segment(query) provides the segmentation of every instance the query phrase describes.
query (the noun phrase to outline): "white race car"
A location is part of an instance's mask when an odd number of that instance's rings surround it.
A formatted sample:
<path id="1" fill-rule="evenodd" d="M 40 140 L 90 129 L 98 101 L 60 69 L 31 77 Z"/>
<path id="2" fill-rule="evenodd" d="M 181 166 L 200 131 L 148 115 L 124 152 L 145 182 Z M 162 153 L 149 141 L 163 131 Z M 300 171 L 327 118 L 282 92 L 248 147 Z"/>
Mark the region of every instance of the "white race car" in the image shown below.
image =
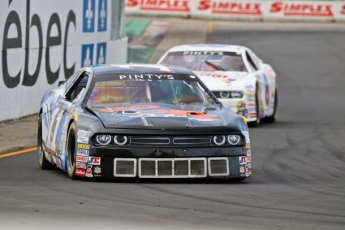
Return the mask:
<path id="1" fill-rule="evenodd" d="M 269 64 L 265 63 L 247 47 L 235 45 L 211 44 L 193 44 L 191 45 L 183 45 L 174 47 L 169 50 L 162 56 L 158 62 L 160 64 L 183 66 L 191 70 L 200 77 L 203 82 L 224 105 L 231 108 L 233 111 L 246 117 L 248 124 L 252 126 L 256 126 L 260 124 L 260 120 L 265 120 L 274 123 L 277 117 L 278 109 L 276 74 L 272 67 Z"/>

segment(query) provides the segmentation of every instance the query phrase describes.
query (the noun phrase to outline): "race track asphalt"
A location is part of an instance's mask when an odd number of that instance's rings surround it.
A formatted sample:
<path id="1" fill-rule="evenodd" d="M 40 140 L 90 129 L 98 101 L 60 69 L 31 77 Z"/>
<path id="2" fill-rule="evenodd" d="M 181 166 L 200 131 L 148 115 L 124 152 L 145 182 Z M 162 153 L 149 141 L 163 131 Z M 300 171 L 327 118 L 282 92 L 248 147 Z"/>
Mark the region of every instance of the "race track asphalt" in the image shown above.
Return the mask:
<path id="1" fill-rule="evenodd" d="M 345 229 L 345 172 L 344 167 L 345 131 L 344 118 L 345 112 L 344 89 L 345 55 L 343 43 L 345 36 L 345 28 L 344 24 L 233 22 L 180 19 L 166 19 L 172 24 L 164 39 L 158 44 L 149 61 L 153 64 L 163 52 L 174 45 L 189 43 L 228 43 L 246 45 L 274 67 L 278 75 L 279 115 L 276 124 L 262 124 L 258 127 L 250 129 L 252 152 L 253 177 L 241 183 L 230 183 L 222 181 L 122 181 L 112 182 L 104 181 L 70 180 L 65 173 L 59 170 L 44 171 L 39 168 L 35 151 L 0 159 L 0 229 L 78 229 L 82 228 L 115 229 L 253 229 L 284 230 L 288 229 L 315 230 L 338 230 Z M 13 140 L 11 148 L 24 147 L 24 140 L 29 141 L 27 147 L 35 146 L 36 126 L 36 118 L 31 116 L 25 121 L 12 121 L 0 124 L 0 145 L 8 140 Z"/>

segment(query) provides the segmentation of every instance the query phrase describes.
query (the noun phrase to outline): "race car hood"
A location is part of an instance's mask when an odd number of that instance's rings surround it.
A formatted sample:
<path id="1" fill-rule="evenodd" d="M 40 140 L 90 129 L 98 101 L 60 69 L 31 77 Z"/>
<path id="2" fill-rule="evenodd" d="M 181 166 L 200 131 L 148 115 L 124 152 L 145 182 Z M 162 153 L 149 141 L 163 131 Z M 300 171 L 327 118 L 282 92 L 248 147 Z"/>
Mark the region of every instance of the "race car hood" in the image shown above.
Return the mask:
<path id="1" fill-rule="evenodd" d="M 249 74 L 246 72 L 231 72 L 217 71 L 213 72 L 201 71 L 194 71 L 194 72 L 203 82 L 211 91 L 214 90 L 220 90 L 224 89 L 228 90 L 232 88 L 241 88 L 243 84 L 242 85 L 241 80 L 245 75 Z"/>
<path id="2" fill-rule="evenodd" d="M 99 109 L 94 107 L 92 110 L 102 122 L 105 128 L 125 127 L 126 128 L 135 127 L 137 128 L 141 126 L 144 127 L 149 126 L 157 128 L 163 128 L 178 129 L 192 127 L 223 126 L 228 125 L 231 120 L 227 114 L 230 111 L 223 111 L 226 109 L 211 107 L 213 108 L 208 108 L 200 106 L 186 105 L 177 105 L 156 103 L 158 104 L 132 104 L 122 105 L 118 107 L 110 107 Z"/>

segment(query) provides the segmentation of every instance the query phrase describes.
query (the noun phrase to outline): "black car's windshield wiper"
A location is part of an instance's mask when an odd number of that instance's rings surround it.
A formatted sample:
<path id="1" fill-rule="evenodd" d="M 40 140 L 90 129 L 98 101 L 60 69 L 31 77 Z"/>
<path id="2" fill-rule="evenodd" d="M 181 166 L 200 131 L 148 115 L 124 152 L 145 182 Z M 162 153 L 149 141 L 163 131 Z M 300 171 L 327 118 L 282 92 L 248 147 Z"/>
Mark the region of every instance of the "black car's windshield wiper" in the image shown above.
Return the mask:
<path id="1" fill-rule="evenodd" d="M 227 71 L 225 69 L 210 62 L 206 60 L 204 60 L 205 63 L 213 67 L 217 70 L 223 71 Z"/>

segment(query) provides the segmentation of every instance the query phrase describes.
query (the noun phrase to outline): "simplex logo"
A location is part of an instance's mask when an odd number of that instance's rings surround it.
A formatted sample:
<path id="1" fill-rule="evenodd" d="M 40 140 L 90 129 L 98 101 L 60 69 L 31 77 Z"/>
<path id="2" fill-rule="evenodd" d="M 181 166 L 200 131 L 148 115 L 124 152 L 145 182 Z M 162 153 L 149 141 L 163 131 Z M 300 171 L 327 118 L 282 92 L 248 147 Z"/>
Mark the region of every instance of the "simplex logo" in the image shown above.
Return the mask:
<path id="1" fill-rule="evenodd" d="M 27 0 L 24 5 L 22 0 L 8 0 L 0 10 L 3 25 L 0 25 L 1 30 L 3 31 L 2 40 L 2 50 L 1 63 L 4 85 L 8 88 L 16 88 L 19 84 L 30 87 L 35 85 L 40 75 L 44 76 L 49 84 L 54 84 L 61 76 L 66 79 L 72 75 L 76 70 L 79 60 L 81 60 L 80 67 L 87 66 L 94 64 L 106 63 L 106 57 L 107 41 L 111 38 L 103 34 L 108 31 L 108 0 L 93 0 L 73 1 L 68 4 L 63 4 L 70 1 L 64 1 L 58 2 L 50 0 L 35 1 Z M 47 5 L 43 10 L 39 5 L 43 3 Z"/>

